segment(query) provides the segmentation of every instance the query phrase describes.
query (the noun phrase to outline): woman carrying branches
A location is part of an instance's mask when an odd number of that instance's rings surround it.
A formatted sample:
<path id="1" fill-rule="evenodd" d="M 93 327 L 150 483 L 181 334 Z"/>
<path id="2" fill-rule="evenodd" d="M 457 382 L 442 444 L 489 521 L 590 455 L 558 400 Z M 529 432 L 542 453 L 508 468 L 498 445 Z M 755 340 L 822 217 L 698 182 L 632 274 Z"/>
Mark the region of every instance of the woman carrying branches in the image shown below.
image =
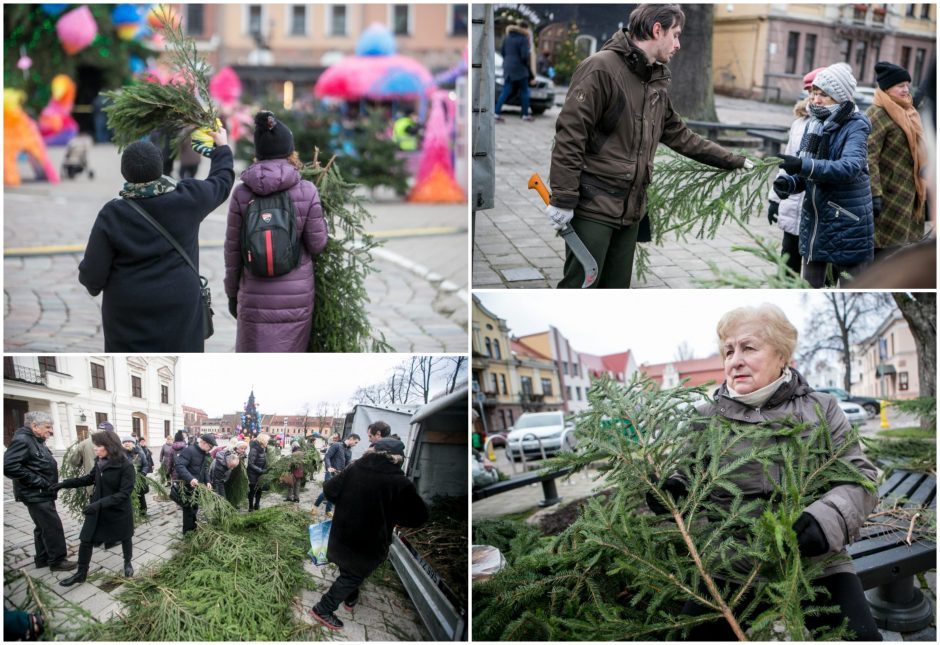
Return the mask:
<path id="1" fill-rule="evenodd" d="M 704 417 L 720 417 L 735 424 L 752 424 L 794 421 L 803 424 L 800 436 L 803 442 L 824 422 L 829 430 L 833 450 L 841 450 L 839 457 L 852 470 L 875 482 L 877 474 L 875 468 L 860 450 L 858 443 L 845 446 L 850 424 L 833 396 L 814 391 L 799 372 L 789 367 L 797 340 L 797 331 L 776 305 L 764 304 L 757 307 L 743 307 L 727 312 L 719 322 L 717 329 L 726 380 L 700 412 Z M 859 484 L 833 482 L 803 509 L 792 526 L 801 556 L 815 562 L 830 557 L 821 576 L 812 582 L 828 591 L 828 599 L 803 600 L 803 605 L 836 606 L 839 613 L 806 614 L 806 626 L 812 629 L 826 626 L 837 627 L 845 618 L 856 639 L 866 641 L 881 640 L 851 560 L 846 555 L 845 546 L 858 537 L 861 527 L 878 502 L 877 496 Z M 774 506 L 784 483 L 786 465 L 778 461 L 768 464 L 753 460 L 738 467 L 731 476 L 745 500 L 766 500 Z M 667 491 L 675 501 L 688 496 L 690 482 L 685 474 L 675 473 L 665 481 L 660 495 L 650 492 L 647 496 L 648 506 L 658 514 L 669 512 L 663 496 Z M 693 640 L 736 640 L 739 636 L 727 621 L 718 619 L 693 626 L 688 637 Z M 713 611 L 689 599 L 682 610 L 685 616 L 699 616 Z M 729 463 L 754 446 L 750 441 L 735 447 L 724 457 Z M 710 501 L 726 509 L 732 505 L 732 494 L 719 498 L 713 494 Z M 821 410 L 825 418 L 820 419 L 817 410 Z M 846 557 L 830 558 L 835 553 Z"/>
<path id="2" fill-rule="evenodd" d="M 133 554 L 132 538 L 134 534 L 132 502 L 131 498 L 136 478 L 135 466 L 128 460 L 122 443 L 114 432 L 98 432 L 91 436 L 97 458 L 94 468 L 84 476 L 68 479 L 54 485 L 53 489 L 76 488 L 93 484 L 93 491 L 85 511 L 85 520 L 80 533 L 80 544 L 78 558 L 78 568 L 75 574 L 58 583 L 65 587 L 84 582 L 89 569 L 94 545 L 112 542 L 121 542 L 124 562 L 124 576 L 131 577 L 134 573 L 131 562 Z"/>
<path id="3" fill-rule="evenodd" d="M 829 263 L 839 278 L 839 286 L 845 286 L 844 274 L 854 276 L 872 262 L 874 250 L 874 231 L 872 197 L 868 168 L 868 137 L 872 127 L 868 117 L 859 112 L 852 99 L 856 88 L 856 81 L 847 63 L 835 63 L 816 74 L 811 90 L 810 117 L 797 156 L 783 154 L 780 166 L 786 173 L 773 181 L 774 192 L 782 199 L 806 191 L 800 220 L 799 251 L 804 260 L 802 277 L 816 289 L 824 286 Z"/>

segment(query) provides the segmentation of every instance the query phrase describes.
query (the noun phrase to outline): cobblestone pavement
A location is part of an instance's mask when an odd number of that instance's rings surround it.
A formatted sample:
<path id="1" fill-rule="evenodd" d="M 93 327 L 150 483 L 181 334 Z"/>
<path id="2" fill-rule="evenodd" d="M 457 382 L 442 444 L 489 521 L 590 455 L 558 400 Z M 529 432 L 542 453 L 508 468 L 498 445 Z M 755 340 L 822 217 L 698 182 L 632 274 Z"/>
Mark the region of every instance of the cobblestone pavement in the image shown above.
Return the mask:
<path id="1" fill-rule="evenodd" d="M 472 273 L 472 288 L 555 288 L 563 273 L 565 246 L 545 217 L 541 197 L 527 188 L 528 176 L 537 171 L 548 182 L 555 121 L 559 113 L 557 106 L 531 122 L 523 122 L 514 111 L 506 111 L 506 123 L 496 124 L 496 185 L 495 208 L 475 213 Z M 713 261 L 721 269 L 750 274 L 761 269 L 749 254 L 730 251 L 733 245 L 755 246 L 753 242 L 740 228 L 725 227 L 712 239 L 666 240 L 662 246 L 644 245 L 649 251 L 649 269 L 643 279 L 634 276 L 633 286 L 637 288 L 688 288 L 696 286 L 695 280 L 715 277 L 706 262 Z M 793 119 L 791 107 L 734 98 L 715 96 L 719 121 L 789 125 Z M 782 239 L 782 230 L 769 225 L 763 214 L 750 220 L 751 233 L 773 240 Z M 564 88 L 560 88 L 555 103 L 562 103 Z"/>
<path id="2" fill-rule="evenodd" d="M 4 335 L 6 352 L 100 352 L 103 347 L 99 298 L 91 298 L 77 280 L 77 269 L 87 237 L 99 208 L 120 189 L 119 157 L 113 145 L 97 145 L 92 151 L 90 163 L 97 173 L 93 181 L 84 176 L 55 185 L 32 181 L 4 191 Z M 375 218 L 367 228 L 386 241 L 374 260 L 378 271 L 367 278 L 370 314 L 375 331 L 384 333 L 387 341 L 399 352 L 465 352 L 467 347 L 468 292 L 467 263 L 467 210 L 465 205 L 417 205 L 378 201 L 366 205 Z M 206 342 L 206 351 L 234 352 L 235 320 L 228 314 L 222 284 L 224 273 L 221 248 L 228 205 L 223 205 L 205 219 L 200 230 L 200 270 L 208 278 L 215 301 L 215 335 Z M 49 155 L 57 167 L 65 150 L 53 147 Z M 208 163 L 202 163 L 200 178 L 208 173 Z M 24 169 L 23 176 L 32 177 L 31 170 Z"/>
<path id="3" fill-rule="evenodd" d="M 41 581 L 52 594 L 53 607 L 47 616 L 54 628 L 59 624 L 54 606 L 65 600 L 78 604 L 98 620 L 105 620 L 122 610 L 121 603 L 116 598 L 121 590 L 120 579 L 102 577 L 67 589 L 59 586 L 58 581 L 69 576 L 70 572 L 52 572 L 48 568 L 38 569 L 33 566 L 33 525 L 23 504 L 13 501 L 12 480 L 4 478 L 3 546 L 5 570 L 22 570 L 35 580 Z M 319 628 L 325 638 L 343 641 L 425 641 L 431 639 L 407 594 L 396 579 L 390 583 L 376 581 L 373 576 L 363 585 L 360 602 L 352 613 L 340 608 L 338 614 L 345 624 L 343 631 L 333 632 Z M 151 492 L 147 497 L 149 519 L 135 531 L 133 565 L 137 576 L 142 575 L 148 567 L 156 567 L 173 555 L 175 545 L 181 538 L 182 514 L 173 502 L 159 502 Z M 306 559 L 304 567 L 316 580 L 316 590 L 303 590 L 300 600 L 301 611 L 295 608 L 295 619 L 316 625 L 306 613 L 327 589 L 338 573 L 334 565 L 317 567 Z M 108 550 L 94 549 L 90 572 L 119 575 L 124 565 L 120 545 Z M 76 560 L 81 525 L 58 505 L 71 560 Z M 22 606 L 26 592 L 24 583 L 18 581 L 13 585 L 4 584 L 4 600 L 6 605 Z M 299 507 L 310 510 L 322 486 L 319 480 L 308 484 L 301 490 Z M 267 493 L 262 498 L 261 505 L 266 507 L 282 503 L 279 493 Z M 310 522 L 319 521 L 314 514 Z M 56 454 L 60 463 L 63 455 Z"/>

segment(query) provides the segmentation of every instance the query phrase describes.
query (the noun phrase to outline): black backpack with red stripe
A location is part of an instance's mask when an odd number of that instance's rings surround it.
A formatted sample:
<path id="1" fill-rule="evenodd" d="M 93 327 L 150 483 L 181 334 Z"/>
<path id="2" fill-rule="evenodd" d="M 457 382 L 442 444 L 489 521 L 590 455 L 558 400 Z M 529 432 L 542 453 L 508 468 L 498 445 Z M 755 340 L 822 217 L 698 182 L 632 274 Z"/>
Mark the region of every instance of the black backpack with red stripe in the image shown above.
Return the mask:
<path id="1" fill-rule="evenodd" d="M 242 253 L 243 263 L 253 275 L 260 277 L 277 277 L 290 272 L 297 266 L 300 258 L 300 241 L 295 220 L 294 205 L 287 190 L 264 196 L 256 196 L 249 203 L 242 227 Z"/>

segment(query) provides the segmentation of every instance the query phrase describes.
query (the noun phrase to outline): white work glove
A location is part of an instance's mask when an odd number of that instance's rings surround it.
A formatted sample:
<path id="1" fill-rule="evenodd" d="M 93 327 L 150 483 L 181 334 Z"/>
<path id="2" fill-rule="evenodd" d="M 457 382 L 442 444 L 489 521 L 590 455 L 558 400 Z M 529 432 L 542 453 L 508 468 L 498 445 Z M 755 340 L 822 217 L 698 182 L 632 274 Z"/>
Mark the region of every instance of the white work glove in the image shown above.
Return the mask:
<path id="1" fill-rule="evenodd" d="M 560 230 L 566 226 L 570 222 L 574 215 L 574 211 L 571 209 L 561 209 L 549 204 L 546 207 L 545 212 L 547 216 L 556 230 Z"/>
<path id="2" fill-rule="evenodd" d="M 750 170 L 754 168 L 754 164 L 751 160 L 747 159 L 746 158 L 742 167 L 743 170 Z"/>

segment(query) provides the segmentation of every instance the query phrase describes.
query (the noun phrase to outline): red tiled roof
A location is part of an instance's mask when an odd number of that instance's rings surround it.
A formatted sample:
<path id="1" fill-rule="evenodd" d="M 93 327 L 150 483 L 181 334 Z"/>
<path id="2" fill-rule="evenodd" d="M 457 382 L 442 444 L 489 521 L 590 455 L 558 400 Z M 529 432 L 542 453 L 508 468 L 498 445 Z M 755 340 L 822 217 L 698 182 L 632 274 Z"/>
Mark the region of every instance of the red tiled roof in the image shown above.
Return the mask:
<path id="1" fill-rule="evenodd" d="M 629 351 L 604 356 L 601 358 L 606 368 L 616 373 L 622 373 L 626 374 L 630 355 L 630 349 Z"/>

